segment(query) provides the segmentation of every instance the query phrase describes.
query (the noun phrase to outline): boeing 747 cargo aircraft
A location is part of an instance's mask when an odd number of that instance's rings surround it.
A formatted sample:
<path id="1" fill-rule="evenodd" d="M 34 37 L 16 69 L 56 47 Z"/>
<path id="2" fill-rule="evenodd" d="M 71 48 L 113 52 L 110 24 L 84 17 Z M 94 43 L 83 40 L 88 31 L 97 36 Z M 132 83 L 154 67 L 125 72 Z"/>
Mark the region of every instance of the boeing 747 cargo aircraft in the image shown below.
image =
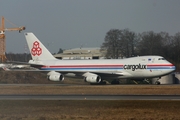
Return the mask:
<path id="1" fill-rule="evenodd" d="M 100 83 L 104 80 L 112 80 L 124 78 L 127 79 L 145 79 L 159 77 L 169 74 L 175 70 L 175 66 L 160 56 L 145 56 L 135 57 L 123 59 L 111 59 L 89 60 L 60 60 L 55 58 L 47 49 L 38 39 L 33 33 L 25 33 L 25 37 L 32 57 L 32 60 L 29 61 L 29 63 L 32 67 L 36 68 L 41 71 L 46 71 L 50 72 L 47 75 L 48 80 L 55 81 L 62 81 L 64 80 L 64 76 L 79 77 L 84 78 L 85 81 L 91 83 Z"/>

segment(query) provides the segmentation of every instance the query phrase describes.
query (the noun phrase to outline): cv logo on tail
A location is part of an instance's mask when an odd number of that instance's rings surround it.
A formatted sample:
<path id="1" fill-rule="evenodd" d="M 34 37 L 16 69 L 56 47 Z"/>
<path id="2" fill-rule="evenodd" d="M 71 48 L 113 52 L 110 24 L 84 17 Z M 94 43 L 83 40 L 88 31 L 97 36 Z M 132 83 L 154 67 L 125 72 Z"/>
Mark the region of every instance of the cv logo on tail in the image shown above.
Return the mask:
<path id="1" fill-rule="evenodd" d="M 31 50 L 31 54 L 34 56 L 38 55 L 39 56 L 42 54 L 42 50 L 38 41 L 35 41 L 33 44 L 33 48 Z"/>

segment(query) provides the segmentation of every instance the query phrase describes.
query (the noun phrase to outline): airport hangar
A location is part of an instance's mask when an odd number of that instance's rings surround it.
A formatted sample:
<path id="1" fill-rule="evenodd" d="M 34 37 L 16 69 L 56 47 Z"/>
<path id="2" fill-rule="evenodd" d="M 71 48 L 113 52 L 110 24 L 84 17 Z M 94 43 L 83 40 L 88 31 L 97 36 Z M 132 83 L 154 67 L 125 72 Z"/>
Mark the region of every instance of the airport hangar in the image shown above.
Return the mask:
<path id="1" fill-rule="evenodd" d="M 106 53 L 105 49 L 103 52 L 101 49 L 102 48 L 73 48 L 75 49 L 64 50 L 63 53 L 58 54 L 54 55 L 56 58 L 61 59 L 105 59 L 105 51 Z M 180 74 L 171 74 L 169 75 L 164 76 L 159 80 L 161 83 L 162 84 L 180 84 Z M 152 84 L 155 84 L 156 78 L 155 78 L 153 79 L 152 80 Z"/>
<path id="2" fill-rule="evenodd" d="M 101 48 L 73 48 L 75 49 L 64 50 L 63 52 L 64 53 L 56 54 L 53 56 L 59 59 L 104 59 L 105 57 L 105 51 L 102 51 Z"/>

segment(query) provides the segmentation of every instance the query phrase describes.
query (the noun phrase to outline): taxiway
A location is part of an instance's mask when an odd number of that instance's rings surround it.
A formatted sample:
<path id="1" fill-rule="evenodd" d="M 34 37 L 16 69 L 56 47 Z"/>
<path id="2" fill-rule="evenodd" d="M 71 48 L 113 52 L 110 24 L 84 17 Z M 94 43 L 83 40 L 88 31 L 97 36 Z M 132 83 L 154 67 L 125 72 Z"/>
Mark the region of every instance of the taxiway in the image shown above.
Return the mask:
<path id="1" fill-rule="evenodd" d="M 60 95 L 62 94 L 56 95 L 48 95 L 42 94 L 44 95 L 0 95 L 0 100 L 180 100 L 180 95 L 81 95 L 77 94 L 73 95 Z"/>

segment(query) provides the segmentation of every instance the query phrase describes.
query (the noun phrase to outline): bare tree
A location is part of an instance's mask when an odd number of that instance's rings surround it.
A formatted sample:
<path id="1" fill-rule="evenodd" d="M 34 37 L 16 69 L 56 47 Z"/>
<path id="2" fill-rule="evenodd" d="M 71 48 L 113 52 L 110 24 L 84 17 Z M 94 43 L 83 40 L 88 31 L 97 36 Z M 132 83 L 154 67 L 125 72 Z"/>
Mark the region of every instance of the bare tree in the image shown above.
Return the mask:
<path id="1" fill-rule="evenodd" d="M 136 34 L 128 29 L 121 30 L 115 29 L 111 29 L 111 30 L 107 32 L 104 42 L 101 47 L 101 49 L 105 49 L 107 50 L 106 57 L 109 58 L 114 58 L 116 59 L 120 57 L 129 57 L 134 55 L 134 50 Z"/>
<path id="2" fill-rule="evenodd" d="M 141 34 L 140 35 L 140 41 L 138 45 L 138 54 L 141 55 L 161 55 L 163 52 L 163 39 L 161 34 L 159 33 L 155 33 L 152 31 L 148 32 L 144 32 Z"/>
<path id="3" fill-rule="evenodd" d="M 172 47 L 173 37 L 171 36 L 169 36 L 169 34 L 165 32 L 162 32 L 158 34 L 162 35 L 161 36 L 161 40 L 162 38 L 161 43 L 161 53 L 159 55 L 163 56 L 169 60 L 171 60 L 171 56 L 170 58 L 171 54 L 171 51 Z"/>
<path id="4" fill-rule="evenodd" d="M 174 63 L 180 63 L 180 32 L 179 32 L 175 34 L 172 41 L 171 55 L 172 59 L 176 62 Z"/>
<path id="5" fill-rule="evenodd" d="M 137 35 L 133 32 L 128 29 L 124 29 L 123 31 L 122 29 L 122 37 L 121 35 L 122 39 L 121 37 L 122 41 L 122 44 L 121 44 L 123 48 L 122 50 L 123 52 L 123 56 L 126 57 L 130 57 L 135 55 L 135 50 L 134 50 L 138 40 L 137 37 Z"/>
<path id="6" fill-rule="evenodd" d="M 64 50 L 61 48 L 58 49 L 60 50 L 56 53 L 58 54 L 63 53 Z"/>
<path id="7" fill-rule="evenodd" d="M 108 31 L 105 37 L 104 42 L 101 47 L 101 49 L 105 50 L 103 49 L 107 50 L 107 52 L 105 56 L 107 57 L 105 58 L 112 58 L 117 59 L 120 55 L 121 53 L 119 48 L 120 44 L 121 36 L 121 31 L 117 29 L 110 29 L 112 30 Z"/>

